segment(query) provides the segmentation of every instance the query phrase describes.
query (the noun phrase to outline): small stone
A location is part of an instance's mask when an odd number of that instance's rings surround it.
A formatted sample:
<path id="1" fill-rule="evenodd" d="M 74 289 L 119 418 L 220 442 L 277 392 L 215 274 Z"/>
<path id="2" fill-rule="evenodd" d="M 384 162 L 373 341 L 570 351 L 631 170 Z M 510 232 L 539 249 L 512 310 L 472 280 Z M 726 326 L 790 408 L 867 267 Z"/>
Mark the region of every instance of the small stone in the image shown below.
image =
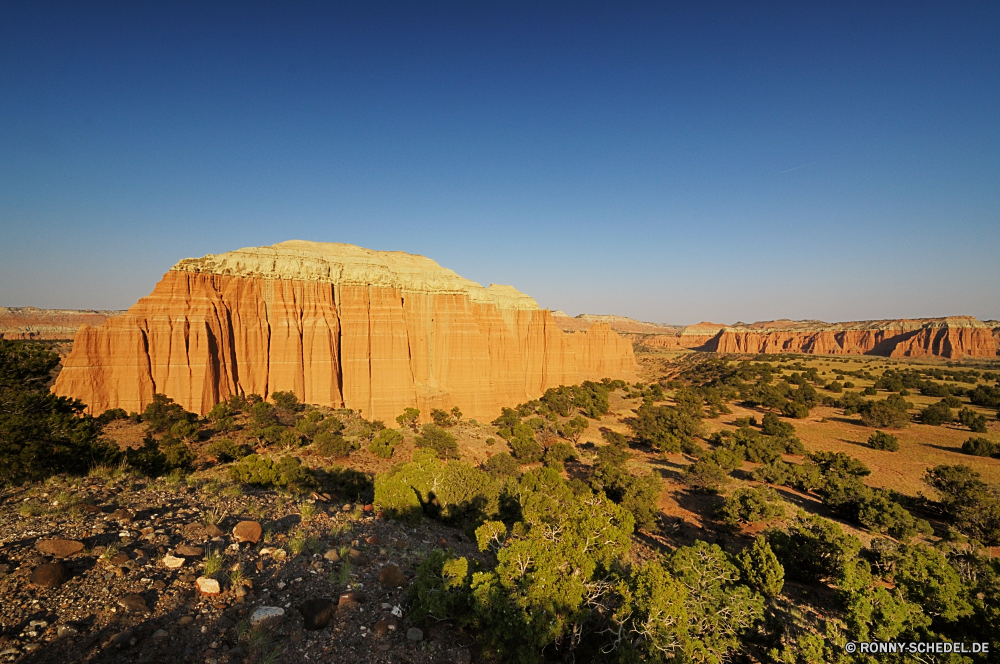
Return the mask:
<path id="1" fill-rule="evenodd" d="M 388 624 L 386 620 L 382 619 L 375 623 L 373 630 L 376 634 L 381 635 L 385 635 L 388 631 Z"/>
<path id="2" fill-rule="evenodd" d="M 307 600 L 298 608 L 303 617 L 303 622 L 305 630 L 321 630 L 327 627 L 335 611 L 336 606 L 331 600 L 319 598 Z"/>
<path id="3" fill-rule="evenodd" d="M 181 568 L 185 564 L 186 560 L 185 558 L 177 557 L 167 554 L 162 559 L 164 566 L 170 569 L 176 569 Z"/>
<path id="4" fill-rule="evenodd" d="M 115 566 L 122 566 L 129 562 L 130 558 L 128 554 L 124 552 L 120 552 L 108 559 L 108 564 Z"/>
<path id="5" fill-rule="evenodd" d="M 241 521 L 233 528 L 233 536 L 239 542 L 244 542 L 257 543 L 260 539 L 263 533 L 262 525 L 256 521 Z"/>
<path id="6" fill-rule="evenodd" d="M 121 603 L 129 613 L 148 613 L 149 610 L 143 597 L 137 594 L 130 594 L 121 599 Z"/>
<path id="7" fill-rule="evenodd" d="M 85 547 L 84 543 L 79 541 L 63 539 L 53 539 L 49 540 L 40 540 L 35 543 L 36 550 L 43 554 L 61 558 L 71 556 L 82 551 Z"/>
<path id="8" fill-rule="evenodd" d="M 191 616 L 184 616 L 177 622 L 181 626 L 186 626 L 191 624 L 195 619 Z"/>
<path id="9" fill-rule="evenodd" d="M 336 549 L 330 549 L 324 554 L 324 558 L 327 560 L 335 563 L 340 562 L 341 559 L 339 553 Z"/>
<path id="10" fill-rule="evenodd" d="M 57 629 L 57 638 L 69 638 L 78 635 L 79 631 L 75 627 L 64 625 L 60 625 Z"/>
<path id="11" fill-rule="evenodd" d="M 162 590 L 166 588 L 166 584 L 163 580 L 159 579 L 158 579 L 152 584 L 154 588 L 158 590 Z"/>
<path id="12" fill-rule="evenodd" d="M 162 629 L 158 629 L 157 631 L 153 633 L 152 638 L 157 641 L 165 639 L 170 635 L 166 630 Z"/>
<path id="13" fill-rule="evenodd" d="M 444 547 L 448 545 L 448 540 L 443 537 L 442 537 L 437 540 L 437 546 L 442 547 Z"/>
<path id="14" fill-rule="evenodd" d="M 341 508 L 343 512 L 347 512 L 351 511 L 352 507 L 353 506 L 349 503 L 345 503 Z"/>
<path id="15" fill-rule="evenodd" d="M 363 510 L 367 513 L 371 513 L 374 509 L 373 505 L 372 504 L 368 504 L 364 506 Z"/>
<path id="16" fill-rule="evenodd" d="M 348 558 L 351 564 L 362 567 L 368 564 L 368 558 L 364 553 L 356 549 L 352 548 L 348 554 Z"/>
<path id="17" fill-rule="evenodd" d="M 195 557 L 203 555 L 203 548 L 184 544 L 180 544 L 175 549 L 175 554 L 179 556 L 190 557 Z"/>
<path id="18" fill-rule="evenodd" d="M 121 647 L 130 643 L 134 634 L 132 629 L 127 629 L 115 635 L 110 640 L 109 644 Z"/>
<path id="19" fill-rule="evenodd" d="M 267 628 L 278 625 L 283 621 L 285 613 L 284 608 L 276 607 L 261 606 L 256 609 L 251 616 L 251 621 L 252 625 Z"/>
<path id="20" fill-rule="evenodd" d="M 204 531 L 210 538 L 221 537 L 225 534 L 218 526 L 214 524 L 210 524 L 204 528 Z"/>
<path id="21" fill-rule="evenodd" d="M 201 594 L 211 596 L 219 595 L 221 592 L 221 588 L 219 582 L 213 578 L 203 577 L 199 577 L 195 582 L 196 587 Z"/>
<path id="22" fill-rule="evenodd" d="M 365 595 L 359 591 L 350 591 L 341 594 L 339 597 L 339 604 L 341 605 L 351 603 L 364 603 L 366 599 Z"/>
<path id="23" fill-rule="evenodd" d="M 379 580 L 382 586 L 392 588 L 404 587 L 407 583 L 407 579 L 401 568 L 395 565 L 386 565 L 381 571 Z"/>
<path id="24" fill-rule="evenodd" d="M 68 580 L 71 576 L 68 569 L 63 564 L 56 562 L 39 565 L 32 573 L 30 579 L 30 583 L 36 586 L 51 588 L 55 588 L 60 586 Z"/>
<path id="25" fill-rule="evenodd" d="M 276 549 L 272 555 L 275 560 L 283 560 L 287 558 L 288 554 L 286 550 L 282 549 Z"/>
<path id="26" fill-rule="evenodd" d="M 373 536 L 368 537 L 365 541 L 368 545 L 375 546 L 380 546 L 382 542 L 378 536 Z"/>
<path id="27" fill-rule="evenodd" d="M 407 630 L 407 639 L 411 641 L 418 642 L 423 640 L 423 631 L 416 627 L 412 627 Z"/>

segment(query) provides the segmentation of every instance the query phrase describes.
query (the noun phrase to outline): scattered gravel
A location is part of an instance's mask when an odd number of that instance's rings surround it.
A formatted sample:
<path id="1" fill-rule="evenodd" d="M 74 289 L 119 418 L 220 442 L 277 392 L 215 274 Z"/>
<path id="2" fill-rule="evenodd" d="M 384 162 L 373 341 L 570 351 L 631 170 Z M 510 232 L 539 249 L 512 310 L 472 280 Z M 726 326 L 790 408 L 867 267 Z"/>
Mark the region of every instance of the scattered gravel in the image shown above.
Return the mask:
<path id="1" fill-rule="evenodd" d="M 421 631 L 409 622 L 407 589 L 421 560 L 441 541 L 466 557 L 479 558 L 475 545 L 460 532 L 429 520 L 417 528 L 382 519 L 369 507 L 310 498 L 312 517 L 303 523 L 301 502 L 269 491 L 239 491 L 212 483 L 197 487 L 128 477 L 60 479 L 0 494 L 0 663 L 141 662 L 226 664 L 263 661 L 277 649 L 276 662 L 472 662 L 479 656 L 472 638 L 443 623 Z"/>

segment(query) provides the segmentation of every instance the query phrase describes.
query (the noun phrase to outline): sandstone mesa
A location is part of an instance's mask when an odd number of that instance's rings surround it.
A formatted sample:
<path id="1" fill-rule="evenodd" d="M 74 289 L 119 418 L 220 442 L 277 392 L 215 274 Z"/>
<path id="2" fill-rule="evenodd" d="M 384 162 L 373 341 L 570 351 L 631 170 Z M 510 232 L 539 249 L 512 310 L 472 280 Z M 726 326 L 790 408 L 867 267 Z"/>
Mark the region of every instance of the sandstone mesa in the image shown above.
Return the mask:
<path id="1" fill-rule="evenodd" d="M 165 393 L 187 409 L 203 414 L 230 395 L 292 391 L 304 402 L 359 410 L 366 417 L 390 421 L 407 407 L 418 407 L 426 418 L 431 409 L 458 406 L 468 418 L 493 418 L 501 407 L 539 397 L 547 388 L 609 377 L 635 380 L 636 363 L 630 343 L 601 321 L 586 330 L 567 334 L 533 299 L 509 286 L 483 287 L 424 257 L 400 252 L 373 251 L 346 244 L 288 241 L 268 247 L 252 248 L 177 262 L 150 294 L 121 315 L 106 319 L 99 327 L 81 325 L 53 389 L 57 394 L 81 399 L 94 414 L 112 408 L 141 411 L 156 392 Z"/>

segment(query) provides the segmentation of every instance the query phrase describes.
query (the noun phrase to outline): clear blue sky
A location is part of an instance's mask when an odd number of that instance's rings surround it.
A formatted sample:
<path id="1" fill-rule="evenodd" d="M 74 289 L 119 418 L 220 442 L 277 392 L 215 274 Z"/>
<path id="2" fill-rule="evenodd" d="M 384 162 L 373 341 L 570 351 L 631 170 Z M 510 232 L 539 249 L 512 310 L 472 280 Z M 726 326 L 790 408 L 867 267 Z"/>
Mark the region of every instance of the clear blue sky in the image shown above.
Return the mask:
<path id="1" fill-rule="evenodd" d="M 614 313 L 668 323 L 752 321 L 782 317 L 836 320 L 966 314 L 1000 318 L 1000 4 L 993 2 L 837 2 L 775 3 L 382 3 L 3 3 L 0 7 L 0 306 L 125 308 L 144 296 L 177 259 L 300 238 L 423 254 L 477 282 L 512 284 L 551 308 L 577 313 Z"/>

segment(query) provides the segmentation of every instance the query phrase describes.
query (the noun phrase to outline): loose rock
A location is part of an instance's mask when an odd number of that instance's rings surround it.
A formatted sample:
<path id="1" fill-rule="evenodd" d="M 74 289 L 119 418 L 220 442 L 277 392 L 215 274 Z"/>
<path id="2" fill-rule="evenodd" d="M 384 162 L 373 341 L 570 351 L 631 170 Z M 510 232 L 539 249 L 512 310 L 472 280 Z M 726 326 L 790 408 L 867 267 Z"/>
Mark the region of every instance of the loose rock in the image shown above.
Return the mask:
<path id="1" fill-rule="evenodd" d="M 165 567 L 172 569 L 177 569 L 181 567 L 185 564 L 186 560 L 184 558 L 176 557 L 168 554 L 163 557 L 162 561 Z"/>
<path id="2" fill-rule="evenodd" d="M 283 621 L 285 613 L 283 608 L 277 607 L 261 606 L 256 609 L 251 616 L 251 623 L 255 626 L 259 626 L 267 628 L 278 625 Z"/>
<path id="3" fill-rule="evenodd" d="M 82 551 L 85 547 L 84 543 L 79 541 L 64 539 L 53 539 L 49 540 L 38 540 L 35 545 L 36 550 L 43 554 L 61 558 L 71 556 Z"/>
<path id="4" fill-rule="evenodd" d="M 415 627 L 411 627 L 407 632 L 407 639 L 411 641 L 418 642 L 423 640 L 423 633 L 420 629 Z"/>
<path id="5" fill-rule="evenodd" d="M 219 595 L 221 592 L 221 588 L 219 582 L 214 579 L 206 577 L 199 577 L 195 582 L 196 587 L 201 594 L 210 596 Z"/>
<path id="6" fill-rule="evenodd" d="M 382 586 L 396 588 L 406 586 L 407 579 L 401 568 L 395 565 L 386 565 L 381 571 L 379 580 Z"/>
<path id="7" fill-rule="evenodd" d="M 71 576 L 68 569 L 63 564 L 56 562 L 39 565 L 32 573 L 30 579 L 30 583 L 36 586 L 51 588 L 55 588 L 60 586 L 68 580 Z"/>
<path id="8" fill-rule="evenodd" d="M 261 524 L 256 521 L 241 521 L 233 528 L 233 536 L 239 542 L 246 542 L 255 543 L 259 542 L 263 532 Z"/>
<path id="9" fill-rule="evenodd" d="M 127 611 L 134 613 L 148 613 L 149 610 L 143 597 L 137 594 L 130 594 L 121 599 L 121 603 Z"/>
<path id="10" fill-rule="evenodd" d="M 184 544 L 180 544 L 175 549 L 175 554 L 179 556 L 192 557 L 202 556 L 203 552 L 203 548 Z"/>
<path id="11" fill-rule="evenodd" d="M 324 558 L 329 561 L 334 562 L 340 562 L 341 559 L 338 551 L 334 549 L 330 549 L 324 554 Z"/>

